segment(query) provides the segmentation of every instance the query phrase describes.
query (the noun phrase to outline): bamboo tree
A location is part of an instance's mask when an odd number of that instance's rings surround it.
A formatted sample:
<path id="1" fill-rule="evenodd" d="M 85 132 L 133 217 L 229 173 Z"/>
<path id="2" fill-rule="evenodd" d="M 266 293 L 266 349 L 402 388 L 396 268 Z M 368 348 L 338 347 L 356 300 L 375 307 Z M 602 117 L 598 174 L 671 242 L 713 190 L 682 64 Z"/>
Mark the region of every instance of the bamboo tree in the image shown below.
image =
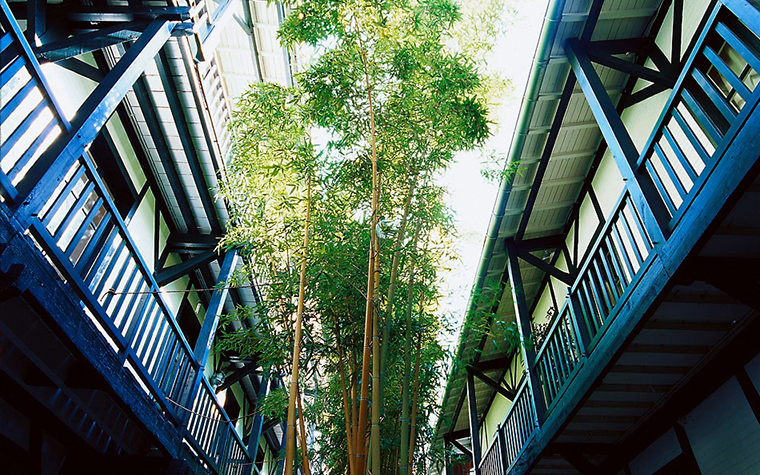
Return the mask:
<path id="1" fill-rule="evenodd" d="M 304 230 L 302 262 L 300 268 L 298 301 L 297 306 L 291 375 L 286 439 L 286 455 L 284 471 L 285 475 L 292 475 L 293 471 L 295 440 L 296 399 L 300 401 L 299 386 L 298 382 L 302 332 L 302 323 L 305 297 L 306 277 L 309 237 L 309 227 L 311 207 L 311 176 L 307 177 L 307 191 L 306 212 Z"/>
<path id="2" fill-rule="evenodd" d="M 384 388 L 387 359 L 387 353 L 389 344 L 391 327 L 394 308 L 395 291 L 402 245 L 405 236 L 407 221 L 409 214 L 414 193 L 414 189 L 416 180 L 416 176 L 411 179 L 407 195 L 401 220 L 394 244 L 393 253 L 393 259 L 391 267 L 390 278 L 386 302 L 386 312 L 385 310 L 386 321 L 383 329 L 381 355 L 380 378 L 380 394 L 384 396 Z"/>
<path id="3" fill-rule="evenodd" d="M 338 356 L 338 362 L 342 393 L 343 401 L 346 434 L 348 454 L 349 474 L 354 475 L 355 473 L 354 467 L 353 444 L 351 433 L 351 423 L 350 410 L 352 403 L 348 396 L 345 372 L 342 356 L 342 353 L 337 325 L 337 322 L 334 327 L 334 331 Z"/>
<path id="4" fill-rule="evenodd" d="M 416 261 L 413 257 L 410 265 L 408 287 L 407 291 L 406 328 L 404 351 L 404 376 L 402 390 L 401 440 L 400 451 L 399 471 L 401 475 L 407 475 L 408 471 L 409 423 L 410 425 L 409 412 L 409 390 L 411 366 L 411 348 L 412 326 L 412 318 L 414 299 L 414 290 L 415 268 Z M 412 245 L 412 249 L 416 249 L 416 245 L 418 238 L 420 229 L 419 224 L 415 230 Z"/>
<path id="5" fill-rule="evenodd" d="M 422 331 L 419 331 L 417 337 L 417 344 L 416 349 L 417 353 L 416 358 L 414 376 L 414 391 L 411 409 L 410 435 L 409 440 L 409 448 L 408 463 L 413 465 L 416 431 L 416 426 L 418 407 L 419 394 L 420 390 L 419 385 L 420 361 L 421 353 Z M 412 471 L 410 470 L 410 475 Z"/>
<path id="6" fill-rule="evenodd" d="M 362 358 L 361 389 L 358 426 L 356 432 L 357 442 L 356 447 L 362 447 L 355 465 L 359 474 L 364 473 L 366 461 L 366 451 L 363 442 L 366 435 L 368 412 L 371 344 L 375 301 L 374 300 L 375 292 L 376 266 L 379 252 L 376 229 L 379 222 L 379 183 L 377 149 L 374 110 L 373 106 L 372 89 L 365 50 L 359 33 L 358 37 L 369 109 L 372 173 L 372 189 L 371 208 L 372 216 L 371 221 L 367 287 L 365 321 L 364 349 Z M 375 443 L 379 444 L 379 433 Z M 380 475 L 379 471 L 374 475 Z"/>
<path id="7" fill-rule="evenodd" d="M 305 415 L 302 406 L 302 396 L 301 398 L 300 387 L 297 391 L 297 407 L 299 419 L 299 429 L 302 451 L 302 475 L 310 475 L 310 468 L 308 458 L 308 449 L 306 439 L 306 435 L 304 419 Z"/>

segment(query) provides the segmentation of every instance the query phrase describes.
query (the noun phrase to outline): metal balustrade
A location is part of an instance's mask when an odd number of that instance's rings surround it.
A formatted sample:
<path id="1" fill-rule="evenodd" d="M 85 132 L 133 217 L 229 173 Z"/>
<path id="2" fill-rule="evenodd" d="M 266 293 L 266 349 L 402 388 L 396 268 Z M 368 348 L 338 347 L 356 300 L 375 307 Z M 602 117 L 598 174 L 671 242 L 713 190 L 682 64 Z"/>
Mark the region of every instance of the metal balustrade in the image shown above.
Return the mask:
<path id="1" fill-rule="evenodd" d="M 555 319 L 553 324 L 536 358 L 536 367 L 543 391 L 547 406 L 552 402 L 565 383 L 570 378 L 581 359 L 580 340 L 578 333 L 567 305 L 565 305 L 559 317 Z"/>
<path id="2" fill-rule="evenodd" d="M 528 380 L 524 379 L 518 389 L 513 403 L 502 424 L 498 426 L 494 439 L 481 462 L 480 469 L 482 475 L 502 475 L 517 457 L 521 450 L 534 433 L 538 427 L 534 402 Z"/>
<path id="3" fill-rule="evenodd" d="M 589 338 L 596 337 L 613 312 L 616 306 L 653 249 L 653 242 L 646 230 L 641 215 L 635 206 L 627 189 L 620 198 L 612 214 L 606 222 L 598 239 L 593 247 L 589 257 L 580 270 L 567 304 L 576 314 L 575 319 L 582 326 L 581 330 L 588 332 Z M 570 305 L 576 301 L 575 307 Z"/>
<path id="4" fill-rule="evenodd" d="M 483 475 L 500 475 L 503 471 L 503 455 L 501 452 L 500 433 L 497 429 L 494 439 L 482 458 L 479 466 L 480 474 Z"/>
<path id="5" fill-rule="evenodd" d="M 79 296 L 86 311 L 108 339 L 115 352 L 168 417 L 183 430 L 185 439 L 204 465 L 216 473 L 241 474 L 253 463 L 246 448 L 204 376 L 197 378 L 200 368 L 170 309 L 161 297 L 159 288 L 99 174 L 86 152 L 69 169 L 55 190 L 38 212 L 31 216 L 20 217 L 20 222 L 28 222 L 31 234 L 61 276 Z M 72 127 L 62 116 L 33 54 L 4 0 L 0 0 L 0 151 L 0 188 L 5 205 L 13 207 L 18 197 L 17 185 L 26 171 L 41 155 L 58 134 L 70 131 Z M 191 414 L 177 408 L 178 403 L 190 409 Z"/>
<path id="6" fill-rule="evenodd" d="M 16 186 L 29 166 L 36 161 L 45 149 L 66 126 L 57 113 L 57 107 L 31 50 L 11 16 L 7 4 L 2 3 L 2 14 L 0 14 L 0 180 L 2 200 L 11 204 L 18 196 Z"/>
<path id="7" fill-rule="evenodd" d="M 681 75 L 667 103 L 658 128 L 648 142 L 638 162 L 640 170 L 650 175 L 672 219 L 670 226 L 674 227 L 678 218 L 678 212 L 690 193 L 698 188 L 705 171 L 710 169 L 715 155 L 720 153 L 720 147 L 742 124 L 751 107 L 745 109 L 746 103 L 754 101 L 752 97 L 760 80 L 760 37 L 739 19 L 737 11 L 750 20 L 758 16 L 758 11 L 743 1 L 726 1 L 716 7 L 687 63 L 686 74 Z"/>

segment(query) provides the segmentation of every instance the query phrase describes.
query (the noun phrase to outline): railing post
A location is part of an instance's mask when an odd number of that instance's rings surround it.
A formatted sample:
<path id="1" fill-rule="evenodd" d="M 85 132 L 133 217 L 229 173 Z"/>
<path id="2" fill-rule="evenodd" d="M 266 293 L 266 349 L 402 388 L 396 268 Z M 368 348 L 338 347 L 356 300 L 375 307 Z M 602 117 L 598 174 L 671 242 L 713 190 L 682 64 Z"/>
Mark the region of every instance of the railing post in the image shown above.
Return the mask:
<path id="1" fill-rule="evenodd" d="M 257 409 L 251 427 L 247 443 L 248 452 L 251 458 L 251 464 L 244 467 L 243 471 L 243 475 L 250 475 L 258 453 L 259 445 L 264 421 L 264 417 Z M 270 384 L 269 373 L 266 373 L 262 378 L 256 400 L 256 406 L 258 410 L 259 401 L 265 397 L 268 393 Z"/>
<path id="2" fill-rule="evenodd" d="M 577 295 L 572 292 L 572 288 L 568 288 L 567 295 L 569 309 L 571 321 L 578 337 L 579 349 L 579 354 L 583 357 L 588 356 L 588 351 L 591 341 L 591 335 L 588 326 L 585 321 Z"/>
<path id="3" fill-rule="evenodd" d="M 531 340 L 531 316 L 526 301 L 515 242 L 512 238 L 506 240 L 508 259 L 507 265 L 515 310 L 515 316 L 520 337 L 520 346 L 525 367 L 527 371 L 526 377 L 532 390 L 535 413 L 536 417 L 535 424 L 539 425 L 542 420 L 546 409 L 546 405 L 538 376 L 535 369 L 536 352 Z"/>
<path id="4" fill-rule="evenodd" d="M 565 52 L 588 104 L 598 124 L 607 145 L 630 192 L 635 205 L 640 211 L 648 232 L 656 244 L 662 244 L 670 217 L 667 207 L 660 197 L 650 176 L 638 172 L 637 162 L 639 154 L 619 114 L 613 104 L 603 84 L 579 40 L 572 38 L 565 42 Z"/>
<path id="5" fill-rule="evenodd" d="M 214 291 L 203 321 L 202 326 L 193 351 L 194 355 L 194 360 L 197 365 L 196 372 L 188 377 L 188 383 L 185 387 L 183 400 L 186 407 L 191 407 L 195 396 L 200 389 L 201 382 L 204 372 L 207 358 L 213 343 L 219 320 L 228 292 L 226 286 Z M 230 250 L 225 254 L 217 282 L 227 282 L 232 277 L 238 258 L 237 250 Z"/>
<path id="6" fill-rule="evenodd" d="M 233 276 L 238 259 L 238 251 L 235 249 L 226 251 L 218 278 L 218 283 L 225 283 L 224 287 L 218 288 L 214 291 L 204 318 L 194 350 L 195 359 L 200 365 L 200 372 L 203 372 L 208 355 L 212 346 L 220 318 L 228 293 L 227 284 Z"/>
<path id="7" fill-rule="evenodd" d="M 509 467 L 507 460 L 507 451 L 506 440 L 504 432 L 504 425 L 497 425 L 497 435 L 499 447 L 500 456 L 499 458 L 501 463 L 502 469 L 504 474 L 506 474 Z"/>
<path id="8" fill-rule="evenodd" d="M 472 373 L 468 371 L 467 374 L 467 386 L 468 408 L 471 442 L 472 458 L 475 475 L 480 475 L 481 450 L 479 436 L 479 432 L 477 408 L 476 399 L 474 377 Z"/>

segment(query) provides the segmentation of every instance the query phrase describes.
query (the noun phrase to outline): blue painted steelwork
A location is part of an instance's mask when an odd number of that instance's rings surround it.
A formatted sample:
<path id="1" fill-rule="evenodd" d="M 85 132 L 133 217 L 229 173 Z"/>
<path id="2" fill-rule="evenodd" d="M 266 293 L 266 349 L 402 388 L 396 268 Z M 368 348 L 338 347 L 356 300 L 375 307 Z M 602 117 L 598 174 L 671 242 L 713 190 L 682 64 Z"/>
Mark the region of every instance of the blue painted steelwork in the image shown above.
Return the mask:
<path id="1" fill-rule="evenodd" d="M 744 0 L 727 0 L 718 3 L 709 18 L 641 155 L 633 155 L 634 149 L 614 108 L 600 95 L 599 86 L 578 42 L 569 41 L 568 53 L 606 138 L 626 181 L 622 194 L 591 246 L 565 301 L 535 357 L 527 355 L 528 378 L 523 382 L 517 400 L 532 386 L 535 392 L 527 400 L 547 401 L 547 410 L 537 430 L 519 424 L 517 401 L 497 431 L 505 434 L 505 449 L 488 448 L 487 457 L 497 453 L 504 455 L 508 473 L 524 473 L 560 428 L 568 413 L 581 399 L 587 387 L 609 362 L 615 344 L 622 343 L 672 274 L 689 253 L 722 205 L 728 191 L 733 189 L 757 161 L 756 139 L 760 132 L 760 90 L 744 79 L 760 67 L 760 39 L 753 28 L 760 27 L 760 11 Z M 715 50 L 715 41 L 727 43 L 746 63 L 741 76 L 727 66 Z M 661 205 L 668 213 L 653 222 L 649 207 Z M 643 177 L 654 187 L 643 194 L 640 183 Z M 531 367 L 536 367 L 538 386 L 531 384 Z M 517 274 L 511 284 L 519 289 L 520 282 Z M 524 428 L 518 435 L 515 431 L 516 425 Z M 488 461 L 487 467 L 497 466 L 496 462 Z"/>
<path id="2" fill-rule="evenodd" d="M 37 90 L 41 97 L 27 114 L 34 118 L 45 112 L 60 135 L 45 152 L 40 136 L 28 137 L 29 118 L 20 122 L 17 133 L 1 139 L 3 165 L 9 174 L 0 174 L 5 206 L 16 205 L 13 223 L 29 231 L 57 271 L 81 300 L 83 306 L 102 329 L 120 363 L 139 381 L 169 421 L 173 423 L 204 466 L 214 473 L 239 474 L 252 462 L 245 445 L 218 401 L 202 370 L 226 293 L 226 288 L 215 292 L 196 357 L 183 335 L 172 312 L 161 296 L 160 290 L 96 168 L 85 151 L 129 89 L 171 34 L 173 23 L 154 21 L 89 97 L 71 124 L 62 117 L 29 46 L 21 34 L 5 0 L 0 0 L 0 44 L 9 67 L 4 69 L 3 86 L 16 81 L 12 94 L 30 94 Z M 229 252 L 222 269 L 224 275 L 231 275 L 237 257 L 235 251 Z M 0 114 L 5 120 L 23 99 L 5 103 Z M 20 152 L 8 143 L 25 147 Z M 52 126 L 43 125 L 43 132 Z"/>

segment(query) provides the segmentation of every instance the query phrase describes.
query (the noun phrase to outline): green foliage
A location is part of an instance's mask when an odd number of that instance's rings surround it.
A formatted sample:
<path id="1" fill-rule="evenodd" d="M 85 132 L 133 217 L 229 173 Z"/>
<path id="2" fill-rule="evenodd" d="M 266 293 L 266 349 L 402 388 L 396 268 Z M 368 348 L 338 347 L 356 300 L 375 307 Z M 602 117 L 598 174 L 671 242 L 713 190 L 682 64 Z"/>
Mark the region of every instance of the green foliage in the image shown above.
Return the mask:
<path id="1" fill-rule="evenodd" d="M 217 343 L 218 353 L 255 358 L 275 374 L 289 374 L 293 340 L 292 329 L 298 291 L 297 270 L 302 258 L 306 181 L 311 181 L 311 240 L 308 250 L 300 387 L 320 394 L 312 401 L 305 401 L 307 418 L 316 422 L 322 435 L 318 454 L 328 473 L 345 473 L 347 449 L 339 359 L 343 362 L 349 390 L 359 386 L 363 339 L 363 322 L 371 215 L 371 145 L 369 105 L 372 98 L 382 189 L 380 211 L 384 224 L 379 253 L 380 267 L 378 313 L 391 324 L 381 435 L 383 473 L 393 473 L 398 455 L 406 321 L 403 312 L 411 304 L 413 341 L 420 341 L 418 441 L 430 441 L 440 381 L 445 375 L 446 352 L 438 338 L 446 330 L 438 308 L 440 270 L 454 261 L 451 241 L 455 225 L 443 198 L 445 190 L 433 184 L 434 177 L 449 165 L 455 153 L 482 145 L 491 133 L 484 84 L 474 61 L 464 52 L 455 52 L 446 46 L 449 32 L 461 16 L 459 5 L 449 0 L 306 0 L 295 6 L 278 33 L 287 45 L 306 43 L 321 49 L 313 64 L 296 78 L 296 88 L 256 83 L 242 96 L 232 122 L 234 148 L 221 195 L 231 203 L 232 223 L 221 245 L 242 249 L 246 265 L 245 278 L 256 283 L 262 298 L 256 309 L 240 308 L 224 318 L 224 333 Z M 394 312 L 384 315 L 395 239 L 410 184 L 414 182 L 414 200 L 406 229 L 419 229 L 419 241 L 408 232 L 399 249 L 399 287 L 405 289 L 415 267 L 411 301 L 406 291 L 395 292 Z M 441 451 L 416 450 L 417 473 L 424 473 Z M 262 408 L 275 418 L 284 396 L 272 393 Z M 316 129 L 328 138 L 326 145 L 315 150 L 311 137 Z M 500 338 L 511 339 L 508 327 L 494 332 Z"/>

